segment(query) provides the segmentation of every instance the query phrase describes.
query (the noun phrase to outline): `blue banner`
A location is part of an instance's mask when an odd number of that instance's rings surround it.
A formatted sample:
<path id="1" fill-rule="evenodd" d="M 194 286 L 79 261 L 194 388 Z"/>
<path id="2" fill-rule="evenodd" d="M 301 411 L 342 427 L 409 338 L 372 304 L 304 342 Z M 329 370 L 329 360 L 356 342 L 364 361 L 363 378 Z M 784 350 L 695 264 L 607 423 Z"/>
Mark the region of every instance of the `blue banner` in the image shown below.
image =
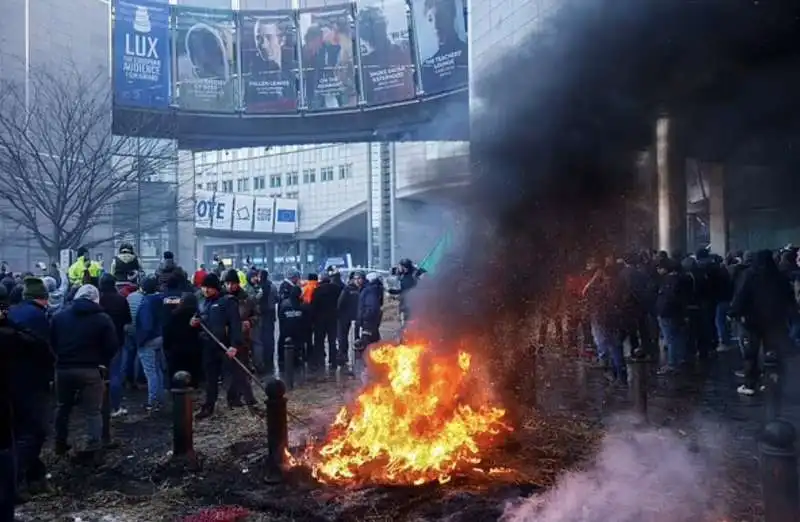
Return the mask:
<path id="1" fill-rule="evenodd" d="M 170 62 L 169 27 L 170 7 L 167 3 L 147 0 L 128 1 L 124 0 L 116 0 L 115 9 L 113 49 L 114 67 L 114 88 L 115 104 L 123 106 L 166 109 L 169 105 L 171 85 L 170 78 Z"/>

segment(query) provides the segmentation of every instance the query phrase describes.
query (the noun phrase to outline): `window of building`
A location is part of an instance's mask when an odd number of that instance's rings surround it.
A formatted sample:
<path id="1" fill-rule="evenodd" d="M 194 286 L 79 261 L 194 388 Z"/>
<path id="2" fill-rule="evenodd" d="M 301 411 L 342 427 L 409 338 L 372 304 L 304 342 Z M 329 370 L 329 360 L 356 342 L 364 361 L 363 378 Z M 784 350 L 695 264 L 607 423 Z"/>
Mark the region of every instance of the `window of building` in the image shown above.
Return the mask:
<path id="1" fill-rule="evenodd" d="M 246 192 L 250 190 L 249 184 L 249 178 L 239 178 L 241 179 L 237 179 L 237 192 Z"/>
<path id="2" fill-rule="evenodd" d="M 214 191 L 218 190 L 218 183 L 216 182 L 210 182 L 206 184 L 206 189 L 209 190 Z"/>
<path id="3" fill-rule="evenodd" d="M 299 175 L 297 171 L 295 171 L 287 173 L 286 178 L 286 186 L 291 186 L 298 185 L 299 183 Z"/>
<path id="4" fill-rule="evenodd" d="M 254 178 L 254 190 L 262 190 L 266 188 L 266 181 L 265 176 L 258 176 Z"/>
<path id="5" fill-rule="evenodd" d="M 285 195 L 286 198 L 293 199 L 298 199 L 299 197 L 299 192 L 295 191 L 291 192 L 287 192 Z"/>
<path id="6" fill-rule="evenodd" d="M 332 167 L 325 167 L 320 170 L 320 180 L 321 182 L 332 181 L 334 178 L 334 168 Z"/>
<path id="7" fill-rule="evenodd" d="M 197 189 L 202 190 L 203 186 L 203 184 L 201 183 L 197 183 L 196 186 Z"/>
<path id="8" fill-rule="evenodd" d="M 270 188 L 277 188 L 281 187 L 281 176 L 279 175 L 270 175 L 270 179 L 269 184 Z"/>
<path id="9" fill-rule="evenodd" d="M 311 183 L 315 183 L 316 181 L 316 169 L 304 169 L 303 172 L 303 182 L 304 184 Z"/>
<path id="10" fill-rule="evenodd" d="M 222 182 L 222 192 L 229 192 L 227 193 L 233 192 L 233 180 L 225 180 L 223 181 Z"/>
<path id="11" fill-rule="evenodd" d="M 352 165 L 353 164 L 346 164 L 342 165 L 339 165 L 339 179 L 341 180 L 346 179 L 351 177 Z"/>

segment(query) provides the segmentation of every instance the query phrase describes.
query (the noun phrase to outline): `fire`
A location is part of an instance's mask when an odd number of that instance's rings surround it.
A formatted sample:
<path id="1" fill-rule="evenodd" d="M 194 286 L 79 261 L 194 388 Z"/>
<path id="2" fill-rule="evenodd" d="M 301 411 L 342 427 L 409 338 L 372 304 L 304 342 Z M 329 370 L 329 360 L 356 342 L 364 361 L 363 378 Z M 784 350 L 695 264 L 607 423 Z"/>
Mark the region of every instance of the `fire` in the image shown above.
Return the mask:
<path id="1" fill-rule="evenodd" d="M 312 448 L 306 455 L 314 476 L 322 482 L 367 482 L 417 485 L 433 481 L 448 482 L 455 471 L 474 469 L 481 461 L 481 453 L 497 439 L 496 435 L 512 429 L 503 422 L 506 412 L 482 399 L 481 390 L 472 371 L 472 357 L 464 351 L 456 355 L 434 355 L 424 344 L 386 345 L 374 348 L 367 353 L 371 382 L 352 405 L 341 408 L 324 443 L 320 448 Z"/>

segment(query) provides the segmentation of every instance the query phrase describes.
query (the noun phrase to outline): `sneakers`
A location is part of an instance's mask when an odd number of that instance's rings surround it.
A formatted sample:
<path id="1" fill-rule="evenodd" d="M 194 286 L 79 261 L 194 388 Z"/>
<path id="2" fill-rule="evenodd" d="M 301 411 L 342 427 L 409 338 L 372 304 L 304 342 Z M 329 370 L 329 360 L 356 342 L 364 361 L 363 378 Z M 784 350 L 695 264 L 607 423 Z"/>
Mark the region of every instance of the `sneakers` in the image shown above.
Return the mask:
<path id="1" fill-rule="evenodd" d="M 738 378 L 742 378 L 742 379 L 746 377 L 744 370 L 738 370 L 734 372 L 734 375 Z"/>
<path id="2" fill-rule="evenodd" d="M 116 410 L 112 411 L 110 415 L 111 417 L 112 418 L 116 418 L 128 415 L 128 410 L 122 407 L 121 407 Z"/>
<path id="3" fill-rule="evenodd" d="M 213 415 L 213 408 L 203 406 L 200 410 L 195 416 L 195 420 L 200 420 L 205 419 Z"/>
<path id="4" fill-rule="evenodd" d="M 742 385 L 738 387 L 737 392 L 741 395 L 747 396 L 751 396 L 755 395 L 756 391 L 754 389 L 750 388 L 745 385 Z"/>

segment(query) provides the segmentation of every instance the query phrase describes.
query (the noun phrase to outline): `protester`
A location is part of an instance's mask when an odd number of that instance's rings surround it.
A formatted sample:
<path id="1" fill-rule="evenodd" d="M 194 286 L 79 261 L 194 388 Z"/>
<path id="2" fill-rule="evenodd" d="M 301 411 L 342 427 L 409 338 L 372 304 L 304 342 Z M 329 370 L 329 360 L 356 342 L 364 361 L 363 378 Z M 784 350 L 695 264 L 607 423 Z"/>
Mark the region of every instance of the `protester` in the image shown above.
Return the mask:
<path id="1" fill-rule="evenodd" d="M 336 369 L 341 362 L 337 346 L 337 329 L 338 323 L 337 316 L 338 302 L 342 289 L 341 285 L 334 282 L 330 276 L 325 276 L 315 291 L 311 307 L 311 312 L 314 319 L 314 351 L 311 361 L 315 366 L 323 366 L 325 359 L 325 344 L 327 339 L 328 366 L 332 369 Z"/>
<path id="2" fill-rule="evenodd" d="M 138 354 L 147 381 L 148 395 L 147 402 L 144 406 L 145 410 L 149 412 L 160 409 L 164 401 L 165 387 L 165 375 L 163 345 L 163 296 L 158 290 L 159 281 L 154 277 L 146 277 L 142 284 L 142 291 L 144 295 L 136 314 L 135 331 Z"/>
<path id="3" fill-rule="evenodd" d="M 133 247 L 130 243 L 124 242 L 120 245 L 118 253 L 113 259 L 110 268 L 110 272 L 118 282 L 126 281 L 130 274 L 134 273 L 138 274 L 142 269 L 138 258 L 134 251 Z"/>
<path id="4" fill-rule="evenodd" d="M 260 290 L 257 295 L 259 307 L 259 312 L 261 316 L 261 327 L 260 331 L 261 341 L 261 349 L 260 360 L 262 373 L 271 374 L 274 372 L 275 343 L 275 325 L 277 318 L 278 293 L 276 288 L 269 278 L 269 274 L 267 270 L 261 270 L 259 274 L 259 280 Z"/>
<path id="5" fill-rule="evenodd" d="M 85 417 L 87 438 L 85 452 L 94 460 L 100 456 L 102 440 L 102 418 L 101 411 L 104 387 L 100 367 L 108 367 L 118 347 L 118 337 L 112 320 L 100 307 L 100 295 L 98 289 L 89 285 L 79 287 L 71 306 L 55 316 L 52 323 L 51 338 L 56 357 L 56 382 L 57 408 L 55 422 L 55 451 L 57 455 L 65 455 L 70 449 L 68 438 L 70 415 L 80 393 L 80 406 Z"/>
<path id="6" fill-rule="evenodd" d="M 121 407 L 122 392 L 124 377 L 123 373 L 126 354 L 124 348 L 126 340 L 126 327 L 132 323 L 132 318 L 128 301 L 117 290 L 115 277 L 109 274 L 104 274 L 100 279 L 100 305 L 109 316 L 114 324 L 118 343 L 117 349 L 108 369 L 109 373 L 109 397 L 111 413 L 111 417 L 116 417 L 128 414 L 127 409 Z"/>

